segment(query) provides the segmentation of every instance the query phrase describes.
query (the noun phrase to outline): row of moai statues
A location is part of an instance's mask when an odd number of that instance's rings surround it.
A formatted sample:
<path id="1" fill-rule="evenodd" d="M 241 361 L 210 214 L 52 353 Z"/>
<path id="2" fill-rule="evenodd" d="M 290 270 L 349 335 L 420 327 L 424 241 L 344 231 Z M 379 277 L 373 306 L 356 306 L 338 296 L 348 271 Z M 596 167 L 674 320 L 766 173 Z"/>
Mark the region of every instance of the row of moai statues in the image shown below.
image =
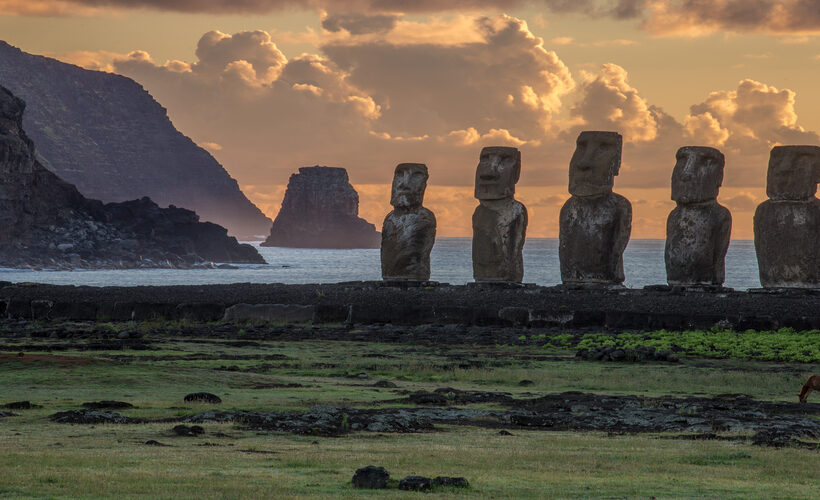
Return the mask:
<path id="1" fill-rule="evenodd" d="M 560 211 L 559 256 L 562 282 L 567 285 L 617 287 L 624 282 L 623 253 L 630 238 L 632 214 L 629 200 L 613 192 L 614 178 L 620 172 L 622 136 L 614 132 L 586 131 L 580 133 L 569 167 L 569 198 Z M 780 146 L 772 148 L 767 177 L 767 200 L 758 206 L 754 218 L 755 245 L 762 285 L 767 288 L 820 288 L 820 201 L 815 196 L 820 178 L 820 146 Z M 725 258 L 729 244 L 732 221 L 730 210 L 716 202 L 725 166 L 724 155 L 715 148 L 688 146 L 678 149 L 671 182 L 671 197 L 677 205 L 668 217 L 665 259 L 668 285 L 720 288 L 725 280 Z M 524 272 L 522 252 L 527 228 L 527 209 L 513 197 L 521 168 L 521 153 L 513 147 L 483 147 L 475 176 L 475 196 L 480 202 L 473 215 L 472 257 L 475 282 L 521 283 Z M 387 215 L 383 225 L 381 255 L 383 280 L 430 280 L 430 252 L 435 241 L 436 222 L 434 214 L 422 206 L 428 173 L 426 165 L 405 163 L 396 166 L 391 200 L 394 210 Z"/>

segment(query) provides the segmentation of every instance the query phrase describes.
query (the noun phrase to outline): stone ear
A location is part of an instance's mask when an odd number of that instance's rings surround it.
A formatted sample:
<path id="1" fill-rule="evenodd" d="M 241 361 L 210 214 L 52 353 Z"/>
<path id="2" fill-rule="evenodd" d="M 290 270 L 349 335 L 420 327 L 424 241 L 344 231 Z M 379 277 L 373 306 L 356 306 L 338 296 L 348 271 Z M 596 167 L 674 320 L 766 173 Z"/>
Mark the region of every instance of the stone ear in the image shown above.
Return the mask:
<path id="1" fill-rule="evenodd" d="M 619 174 L 620 164 L 620 154 L 612 159 L 610 167 L 610 172 L 613 177 L 618 175 Z"/>
<path id="2" fill-rule="evenodd" d="M 513 177 L 513 181 L 514 183 L 518 183 L 520 177 L 521 167 L 521 156 L 520 151 L 516 151 L 516 158 L 515 171 Z"/>

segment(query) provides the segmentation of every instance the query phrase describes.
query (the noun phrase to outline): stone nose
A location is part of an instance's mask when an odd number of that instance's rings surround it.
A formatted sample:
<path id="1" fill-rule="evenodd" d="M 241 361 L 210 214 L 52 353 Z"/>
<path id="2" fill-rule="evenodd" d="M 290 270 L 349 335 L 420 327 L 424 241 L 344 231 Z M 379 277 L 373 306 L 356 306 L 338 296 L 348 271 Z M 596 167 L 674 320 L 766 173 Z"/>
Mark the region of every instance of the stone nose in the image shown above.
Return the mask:
<path id="1" fill-rule="evenodd" d="M 690 155 L 685 158 L 684 163 L 682 167 L 680 176 L 682 180 L 691 180 L 695 175 L 698 163 L 697 159 L 695 155 Z"/>
<path id="2" fill-rule="evenodd" d="M 497 180 L 499 177 L 499 173 L 500 161 L 493 159 L 495 160 L 491 160 L 487 168 L 483 169 L 480 175 L 480 179 L 486 181 Z"/>

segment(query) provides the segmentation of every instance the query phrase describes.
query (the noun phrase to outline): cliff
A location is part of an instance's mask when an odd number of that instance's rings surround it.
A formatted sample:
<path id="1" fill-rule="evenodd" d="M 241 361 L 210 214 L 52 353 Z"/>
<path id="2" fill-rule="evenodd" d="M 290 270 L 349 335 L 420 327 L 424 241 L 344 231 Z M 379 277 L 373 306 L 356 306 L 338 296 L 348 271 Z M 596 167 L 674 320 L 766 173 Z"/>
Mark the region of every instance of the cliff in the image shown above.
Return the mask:
<path id="1" fill-rule="evenodd" d="M 195 212 L 173 206 L 163 209 L 147 198 L 126 202 L 104 204 L 100 201 L 87 199 L 73 186 L 43 167 L 36 158 L 34 145 L 23 129 L 24 102 L 0 85 L 0 267 L 78 267 L 83 268 L 188 267 L 208 261 L 226 262 L 265 263 L 257 251 L 250 245 L 240 245 L 235 238 L 227 236 L 227 230 L 213 223 L 202 223 Z"/>
<path id="2" fill-rule="evenodd" d="M 163 206 L 171 204 L 192 208 L 205 219 L 227 227 L 236 237 L 247 238 L 268 233 L 271 222 L 240 190 L 237 183 L 210 154 L 174 128 L 164 108 L 136 82 L 123 76 L 84 69 L 45 57 L 28 54 L 0 40 L 0 83 L 30 104 L 24 122 L 26 130 L 37 145 L 39 158 L 44 166 L 77 187 L 83 195 L 107 202 L 127 200 L 147 196 Z"/>
<path id="3" fill-rule="evenodd" d="M 271 228 L 270 235 L 262 245 L 269 246 L 308 248 L 379 248 L 381 242 L 380 233 L 375 230 L 375 226 L 358 216 L 358 194 L 349 182 L 346 170 L 342 168 L 315 166 L 300 168 L 298 174 L 291 175 L 281 208 Z"/>

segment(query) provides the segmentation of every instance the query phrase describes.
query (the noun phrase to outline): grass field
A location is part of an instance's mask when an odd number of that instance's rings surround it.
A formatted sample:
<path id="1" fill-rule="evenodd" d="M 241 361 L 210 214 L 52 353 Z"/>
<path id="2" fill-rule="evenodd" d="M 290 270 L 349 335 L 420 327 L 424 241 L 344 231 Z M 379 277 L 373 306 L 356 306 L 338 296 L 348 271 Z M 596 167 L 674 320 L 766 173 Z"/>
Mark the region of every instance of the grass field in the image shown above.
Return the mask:
<path id="1" fill-rule="evenodd" d="M 195 438 L 175 436 L 172 420 L 213 409 L 212 405 L 182 402 L 186 393 L 204 391 L 219 395 L 224 402 L 215 408 L 265 411 L 303 410 L 321 404 L 363 408 L 408 406 L 395 400 L 410 392 L 447 386 L 463 390 L 502 391 L 521 398 L 568 391 L 644 396 L 743 393 L 761 400 L 795 402 L 801 383 L 812 373 L 820 372 L 819 364 L 683 357 L 680 363 L 604 363 L 575 360 L 573 351 L 537 346 L 432 346 L 333 341 L 260 341 L 246 342 L 185 338 L 149 333 L 145 338 L 150 350 L 46 350 L 50 344 L 66 344 L 65 340 L 22 337 L 0 339 L 0 404 L 24 400 L 44 406 L 0 419 L 0 498 L 417 498 L 421 493 L 396 490 L 369 491 L 353 489 L 350 480 L 356 468 L 372 464 L 386 467 L 395 480 L 410 474 L 464 476 L 471 482 L 468 490 L 443 489 L 432 492 L 436 497 L 513 498 L 652 498 L 817 498 L 820 486 L 815 470 L 820 454 L 816 449 L 761 447 L 742 441 L 702 441 L 665 439 L 661 434 L 615 435 L 602 432 L 536 431 L 510 427 L 510 435 L 499 435 L 498 429 L 466 425 L 437 425 L 435 431 L 411 434 L 351 433 L 335 438 L 249 430 L 235 424 L 204 424 L 205 434 Z M 126 400 L 136 408 L 118 411 L 128 417 L 169 421 L 132 424 L 73 425 L 52 423 L 47 416 L 97 400 Z M 397 388 L 373 387 L 376 380 L 391 380 Z M 152 439 L 169 446 L 147 446 Z M 493 408 L 489 402 L 470 407 Z"/>

